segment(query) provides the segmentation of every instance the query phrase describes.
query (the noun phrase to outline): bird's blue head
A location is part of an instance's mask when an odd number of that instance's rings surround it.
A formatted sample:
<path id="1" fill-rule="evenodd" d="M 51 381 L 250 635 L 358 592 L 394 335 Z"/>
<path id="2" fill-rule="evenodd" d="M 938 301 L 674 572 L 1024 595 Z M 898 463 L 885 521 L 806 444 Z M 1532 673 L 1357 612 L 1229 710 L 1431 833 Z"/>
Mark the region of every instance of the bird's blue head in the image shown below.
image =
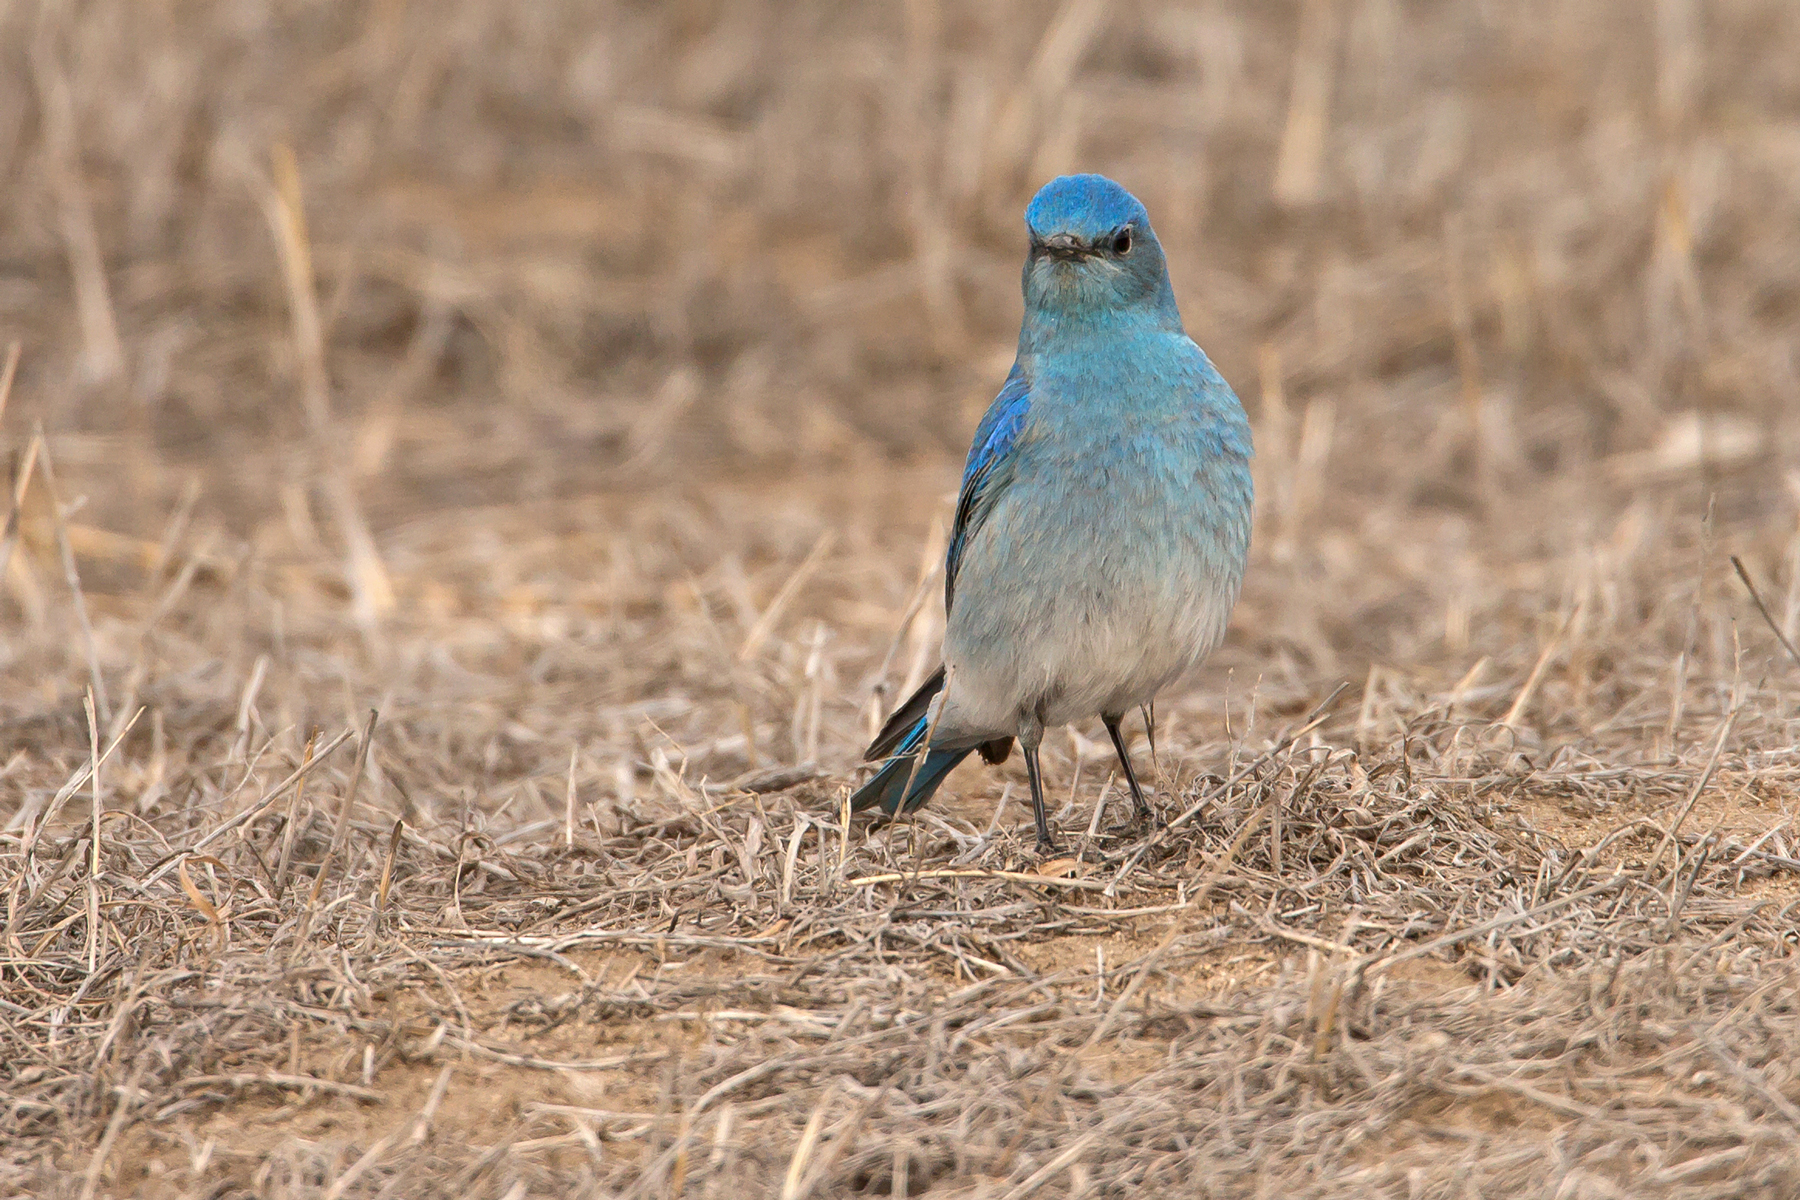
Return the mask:
<path id="1" fill-rule="evenodd" d="M 1117 183 L 1099 174 L 1081 174 L 1055 178 L 1039 191 L 1025 210 L 1030 246 L 1023 273 L 1023 287 L 1028 323 L 1034 314 L 1057 322 L 1129 310 L 1179 329 L 1180 321 L 1161 248 L 1143 204 Z"/>

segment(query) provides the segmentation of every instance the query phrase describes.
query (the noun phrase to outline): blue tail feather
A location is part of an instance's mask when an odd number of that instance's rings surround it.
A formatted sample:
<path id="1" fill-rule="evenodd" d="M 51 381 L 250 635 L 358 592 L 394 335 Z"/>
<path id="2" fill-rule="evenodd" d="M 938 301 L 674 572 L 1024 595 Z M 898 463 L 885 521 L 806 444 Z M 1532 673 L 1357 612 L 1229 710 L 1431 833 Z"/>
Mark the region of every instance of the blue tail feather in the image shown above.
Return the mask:
<path id="1" fill-rule="evenodd" d="M 970 753 L 970 749 L 952 750 L 929 749 L 914 775 L 914 764 L 927 731 L 927 718 L 922 717 L 907 734 L 892 757 L 888 759 L 877 773 L 851 796 L 852 810 L 859 811 L 878 806 L 890 814 L 913 811 L 927 802 L 950 770 Z M 913 782 L 902 798 L 910 778 Z"/>

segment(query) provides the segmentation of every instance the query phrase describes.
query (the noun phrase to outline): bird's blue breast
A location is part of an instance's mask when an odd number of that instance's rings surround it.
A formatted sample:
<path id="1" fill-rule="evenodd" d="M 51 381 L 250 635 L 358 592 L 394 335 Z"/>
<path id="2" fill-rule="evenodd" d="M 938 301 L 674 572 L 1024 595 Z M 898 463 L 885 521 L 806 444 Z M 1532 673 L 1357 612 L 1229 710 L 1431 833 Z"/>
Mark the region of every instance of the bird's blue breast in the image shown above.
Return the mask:
<path id="1" fill-rule="evenodd" d="M 1252 451 L 1250 427 L 1234 394 L 1200 350 L 1185 335 L 1157 330 L 1105 338 L 1079 350 L 1037 355 L 1031 375 L 1032 405 L 1019 436 L 1018 480 L 1041 490 L 1041 500 L 1062 508 L 1070 519 L 1152 547 L 1199 549 L 1214 565 L 1240 573 L 1247 550 L 1253 493 L 1249 467 Z"/>

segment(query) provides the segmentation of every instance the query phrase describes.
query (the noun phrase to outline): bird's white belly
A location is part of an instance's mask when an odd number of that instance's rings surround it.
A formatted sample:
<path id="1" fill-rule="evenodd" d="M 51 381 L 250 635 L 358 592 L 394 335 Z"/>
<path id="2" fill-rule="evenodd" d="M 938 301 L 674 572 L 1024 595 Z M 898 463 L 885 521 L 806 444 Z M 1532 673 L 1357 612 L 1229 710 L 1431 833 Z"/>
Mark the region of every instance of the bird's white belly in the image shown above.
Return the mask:
<path id="1" fill-rule="evenodd" d="M 970 546 L 959 581 L 957 602 L 946 631 L 945 660 L 950 673 L 942 727 L 974 737 L 1015 733 L 1034 713 L 1047 727 L 1127 711 L 1146 702 L 1201 661 L 1221 641 L 1238 589 L 1241 567 L 1209 559 L 1189 538 L 1158 539 L 1153 543 L 1066 535 L 1045 539 L 1037 554 L 1009 554 L 1005 562 L 989 561 L 979 544 Z"/>

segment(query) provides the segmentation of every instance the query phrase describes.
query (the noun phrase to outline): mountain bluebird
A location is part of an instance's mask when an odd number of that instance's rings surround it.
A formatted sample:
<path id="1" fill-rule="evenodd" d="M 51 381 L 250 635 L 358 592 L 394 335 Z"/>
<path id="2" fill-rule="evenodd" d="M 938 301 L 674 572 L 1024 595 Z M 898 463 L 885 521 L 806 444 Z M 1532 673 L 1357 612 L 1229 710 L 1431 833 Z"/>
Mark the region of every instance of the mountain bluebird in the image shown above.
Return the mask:
<path id="1" fill-rule="evenodd" d="M 989 764 L 1005 760 L 1016 737 L 1024 750 L 1040 853 L 1054 849 L 1044 803 L 1038 751 L 1045 729 L 1099 715 L 1108 733 L 1140 817 L 1152 817 L 1120 731 L 1120 720 L 1200 662 L 1222 639 L 1246 564 L 1252 517 L 1251 436 L 1245 413 L 1230 387 L 1183 329 L 1159 242 L 1141 202 L 1108 178 L 1087 174 L 1057 178 L 1040 189 L 1025 212 L 1030 244 L 1023 271 L 1024 315 L 1015 363 L 998 396 L 978 425 L 964 471 L 946 563 L 943 664 L 888 720 L 865 757 L 886 762 L 851 798 L 852 808 L 910 812 L 926 802 L 952 767 L 976 749 Z"/>

